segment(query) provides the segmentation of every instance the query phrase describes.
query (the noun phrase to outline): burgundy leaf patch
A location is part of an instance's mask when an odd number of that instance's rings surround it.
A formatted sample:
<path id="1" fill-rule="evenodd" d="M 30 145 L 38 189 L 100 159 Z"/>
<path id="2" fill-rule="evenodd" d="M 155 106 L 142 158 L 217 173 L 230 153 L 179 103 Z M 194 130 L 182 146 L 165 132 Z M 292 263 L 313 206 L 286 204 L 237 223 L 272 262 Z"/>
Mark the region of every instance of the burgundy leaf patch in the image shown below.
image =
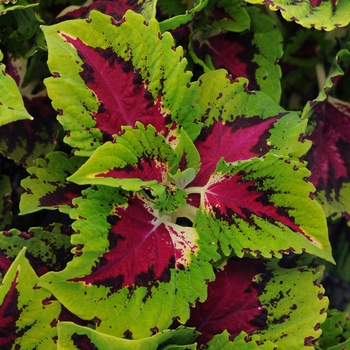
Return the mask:
<path id="1" fill-rule="evenodd" d="M 99 108 L 97 112 L 89 111 L 92 117 L 96 122 L 96 127 L 103 133 L 105 142 L 113 140 L 113 135 L 121 133 L 121 126 L 129 125 L 134 127 L 137 120 L 145 125 L 152 124 L 158 132 L 165 134 L 167 130 L 166 126 L 167 122 L 161 110 L 161 95 L 154 98 L 147 89 L 146 82 L 142 78 L 140 73 L 134 69 L 131 61 L 126 61 L 115 53 L 112 48 L 103 49 L 101 48 L 94 48 L 82 42 L 79 38 L 74 39 L 64 34 L 61 34 L 67 41 L 74 46 L 83 62 L 82 70 L 80 74 L 87 87 L 93 91 L 99 102 Z M 82 103 L 88 111 L 88 107 Z"/>
<path id="2" fill-rule="evenodd" d="M 238 260 L 229 260 L 224 268 L 216 271 L 216 280 L 208 285 L 208 299 L 203 303 L 197 303 L 195 308 L 191 309 L 191 316 L 185 326 L 196 327 L 196 330 L 202 333 L 197 339 L 199 344 L 206 344 L 214 335 L 222 333 L 226 329 L 230 334 L 233 340 L 242 330 L 251 335 L 256 329 L 262 329 L 266 324 L 266 311 L 259 300 L 259 294 L 258 285 L 253 282 L 254 278 L 258 273 L 262 260 L 258 259 L 251 260 L 243 259 Z"/>
<path id="3" fill-rule="evenodd" d="M 3 349 L 8 349 L 12 348 L 12 345 L 16 339 L 16 332 L 17 328 L 16 323 L 21 313 L 17 306 L 19 294 L 16 288 L 19 271 L 17 271 L 14 279 L 11 285 L 10 289 L 6 295 L 0 307 L 0 347 Z"/>
<path id="4" fill-rule="evenodd" d="M 145 286 L 156 283 L 156 281 L 169 282 L 171 268 L 182 268 L 188 264 L 188 255 L 199 247 L 185 235 L 181 226 L 170 224 L 157 218 L 150 204 L 141 197 L 135 195 L 129 198 L 127 206 L 116 206 L 113 213 L 106 219 L 110 225 L 108 236 L 109 251 L 103 254 L 96 265 L 92 269 L 91 274 L 80 278 L 74 278 L 73 281 L 83 281 L 87 284 L 102 285 L 110 288 L 113 293 L 124 286 Z M 84 255 L 83 249 L 78 255 Z"/>
<path id="5" fill-rule="evenodd" d="M 350 182 L 350 163 L 349 159 L 350 149 L 350 105 L 334 98 L 328 97 L 325 101 L 318 103 L 314 108 L 313 114 L 310 118 L 309 123 L 315 125 L 315 129 L 307 137 L 314 143 L 307 156 L 307 160 L 312 174 L 310 179 L 318 191 L 325 191 L 327 200 L 333 200 L 330 194 L 334 191 L 336 200 L 342 185 L 346 182 Z"/>
<path id="6" fill-rule="evenodd" d="M 259 52 L 257 47 L 252 44 L 253 33 L 249 33 L 242 35 L 228 31 L 227 33 L 221 34 L 211 37 L 205 42 L 195 41 L 195 51 L 198 57 L 204 61 L 207 55 L 211 57 L 213 64 L 216 69 L 223 68 L 227 70 L 234 78 L 243 77 L 249 79 L 249 90 L 261 90 L 256 80 L 255 73 L 258 67 L 257 63 L 254 62 L 254 55 Z"/>
<path id="7" fill-rule="evenodd" d="M 204 186 L 207 182 L 214 171 L 219 160 L 223 157 L 226 162 L 234 162 L 240 160 L 246 160 L 258 156 L 258 157 L 266 153 L 270 150 L 270 146 L 267 144 L 267 140 L 270 135 L 270 130 L 277 117 L 273 117 L 263 120 L 258 117 L 247 118 L 243 117 L 238 117 L 232 122 L 221 123 L 217 122 L 209 127 L 204 127 L 195 144 L 201 156 L 202 165 L 200 170 L 191 186 Z"/>

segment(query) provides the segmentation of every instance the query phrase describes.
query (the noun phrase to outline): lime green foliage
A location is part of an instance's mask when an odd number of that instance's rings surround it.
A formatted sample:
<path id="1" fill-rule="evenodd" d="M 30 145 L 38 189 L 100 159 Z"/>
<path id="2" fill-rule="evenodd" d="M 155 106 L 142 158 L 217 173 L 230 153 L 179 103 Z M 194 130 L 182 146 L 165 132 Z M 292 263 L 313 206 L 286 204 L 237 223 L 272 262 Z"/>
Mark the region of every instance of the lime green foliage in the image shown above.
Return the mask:
<path id="1" fill-rule="evenodd" d="M 19 120 L 28 119 L 33 119 L 28 113 L 24 106 L 23 100 L 16 83 L 10 75 L 5 72 L 6 66 L 2 63 L 0 63 L 0 122 L 0 126 Z M 0 60 L 2 61 L 4 56 L 0 51 Z"/>
<path id="2" fill-rule="evenodd" d="M 257 0 L 245 0 L 248 2 L 254 4 L 269 4 L 270 9 L 275 11 L 279 10 L 286 21 L 294 21 L 307 28 L 315 28 L 330 31 L 338 27 L 343 27 L 349 24 L 350 19 L 348 15 L 350 8 L 350 3 L 346 0 L 308 0 L 300 2 L 292 2 L 288 0 L 275 0 L 271 1 Z"/>
<path id="3" fill-rule="evenodd" d="M 151 350 L 156 349 L 162 346 L 162 349 L 184 349 L 195 350 L 195 344 L 192 344 L 196 336 L 195 332 L 192 329 L 180 328 L 176 330 L 167 330 L 158 333 L 154 336 L 138 340 L 132 340 L 119 338 L 94 331 L 90 328 L 78 326 L 73 323 L 67 322 L 63 322 L 58 325 L 58 335 L 59 339 L 58 344 L 58 349 L 62 349 L 69 350 L 78 349 L 80 348 L 74 345 L 74 338 L 78 339 L 80 338 L 88 341 L 91 346 L 95 345 L 98 349 L 133 350 Z M 172 338 L 177 338 L 176 345 L 172 348 Z M 183 343 L 183 347 L 179 344 Z"/>

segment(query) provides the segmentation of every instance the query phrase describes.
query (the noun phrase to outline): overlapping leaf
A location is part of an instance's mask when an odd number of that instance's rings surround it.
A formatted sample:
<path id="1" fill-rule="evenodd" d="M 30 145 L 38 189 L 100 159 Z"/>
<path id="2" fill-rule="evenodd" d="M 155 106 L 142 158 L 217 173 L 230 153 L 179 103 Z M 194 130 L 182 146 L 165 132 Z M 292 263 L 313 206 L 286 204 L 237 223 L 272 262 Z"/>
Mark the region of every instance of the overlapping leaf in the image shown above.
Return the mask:
<path id="1" fill-rule="evenodd" d="M 152 124 L 159 133 L 168 134 L 167 126 L 179 120 L 192 139 L 196 136 L 199 130 L 193 122 L 193 113 L 196 114 L 196 109 L 190 106 L 191 91 L 189 83 L 191 76 L 191 72 L 185 72 L 186 60 L 182 58 L 182 49 L 174 47 L 173 39 L 169 33 L 160 34 L 158 22 L 152 19 L 148 24 L 142 16 L 129 11 L 125 15 L 121 24 L 117 24 L 109 17 L 93 10 L 87 20 L 74 20 L 43 28 L 49 49 L 48 65 L 54 76 L 46 80 L 49 95 L 53 100 L 53 105 L 59 114 L 58 119 L 62 124 L 67 133 L 66 142 L 76 148 L 76 152 L 82 155 L 89 155 L 99 146 L 121 132 L 121 126 L 126 125 L 134 126 L 137 120 L 145 125 Z"/>
<path id="2" fill-rule="evenodd" d="M 63 272 L 45 274 L 40 284 L 51 291 L 66 308 L 83 319 L 97 319 L 97 330 L 117 336 L 128 336 L 134 339 L 150 336 L 155 329 L 162 330 L 170 325 L 174 317 L 183 323 L 189 316 L 189 305 L 197 299 L 204 300 L 207 292 L 206 281 L 213 279 L 213 272 L 209 260 L 218 258 L 214 247 L 206 235 L 190 227 L 182 227 L 172 222 L 170 216 L 165 215 L 161 218 L 146 199 L 139 194 L 125 193 L 110 187 L 97 186 L 83 192 L 84 196 L 73 201 L 77 208 L 70 213 L 78 220 L 72 225 L 79 234 L 72 236 L 72 243 L 76 246 L 74 258 Z"/>
<path id="3" fill-rule="evenodd" d="M 271 18 L 261 13 L 255 8 L 248 8 L 251 23 L 250 30 L 243 33 L 238 33 L 227 31 L 220 32 L 207 38 L 207 33 L 200 31 L 196 32 L 193 38 L 193 46 L 194 60 L 202 65 L 206 71 L 215 69 L 224 68 L 235 78 L 240 77 L 245 77 L 249 79 L 248 90 L 261 90 L 278 102 L 281 94 L 280 80 L 281 74 L 280 68 L 276 63 L 278 59 L 282 56 L 282 37 Z"/>
<path id="4" fill-rule="evenodd" d="M 303 118 L 308 119 L 307 137 L 314 143 L 307 156 L 308 166 L 312 173 L 311 179 L 317 190 L 316 195 L 318 200 L 322 205 L 327 216 L 338 217 L 342 215 L 349 215 L 350 211 L 350 207 L 348 199 L 350 195 L 350 165 L 348 160 L 350 149 L 350 135 L 349 131 L 350 123 L 350 104 L 335 98 L 330 95 L 331 89 L 344 73 L 350 64 L 350 54 L 348 50 L 342 49 L 338 54 L 334 62 L 332 70 L 327 78 L 324 88 L 315 99 L 307 104 L 303 112 Z"/>
<path id="5" fill-rule="evenodd" d="M 350 3 L 346 0 L 312 0 L 300 1 L 278 0 L 245 0 L 248 2 L 254 4 L 268 4 L 271 10 L 275 11 L 279 10 L 284 18 L 289 21 L 294 21 L 307 28 L 316 28 L 316 29 L 329 31 L 334 29 L 334 28 L 347 26 L 350 20 L 348 15 L 350 10 Z"/>
<path id="6" fill-rule="evenodd" d="M 9 269 L 4 279 L 0 288 L 0 323 L 1 327 L 0 336 L 0 346 L 4 349 L 13 349 L 17 348 L 30 349 L 47 349 L 55 346 L 55 340 L 57 333 L 55 322 L 59 315 L 61 308 L 60 304 L 56 301 L 50 300 L 51 294 L 37 286 L 38 278 L 25 257 L 25 248 L 19 254 Z"/>
<path id="7" fill-rule="evenodd" d="M 191 312 L 191 317 L 187 324 L 195 327 L 203 334 L 197 339 L 201 343 L 205 343 L 215 335 L 227 330 L 232 340 L 236 337 L 241 338 L 243 332 L 247 333 L 245 340 L 248 344 L 244 344 L 242 348 L 255 348 L 253 334 L 260 336 L 260 340 L 265 349 L 271 349 L 271 342 L 275 343 L 280 349 L 307 349 L 320 335 L 321 331 L 319 326 L 326 318 L 325 311 L 328 305 L 328 299 L 323 296 L 324 289 L 317 283 L 318 275 L 313 271 L 305 268 L 295 269 L 284 269 L 277 266 L 275 261 L 253 260 L 229 260 L 224 267 L 216 272 L 216 280 L 209 284 L 208 299 L 203 303 L 199 303 Z M 226 345 L 229 350 L 236 347 Z M 213 339 L 213 345 L 217 341 Z"/>
<path id="8" fill-rule="evenodd" d="M 62 212 L 69 212 L 72 207 L 72 199 L 79 196 L 83 187 L 77 185 L 69 182 L 65 179 L 84 163 L 85 159 L 78 157 L 73 157 L 69 158 L 64 152 L 52 152 L 47 155 L 46 159 L 37 159 L 35 167 L 31 167 L 27 169 L 30 175 L 21 183 L 26 192 L 21 196 L 20 211 L 22 215 L 45 209 L 53 210 L 58 209 Z"/>
<path id="9" fill-rule="evenodd" d="M 86 348 L 118 350 L 158 350 L 160 345 L 169 350 L 169 344 L 177 344 L 173 346 L 177 349 L 182 349 L 181 345 L 186 345 L 186 349 L 191 350 L 195 350 L 196 348 L 195 344 L 192 344 L 196 335 L 191 329 L 180 328 L 176 330 L 166 330 L 162 332 L 159 332 L 150 337 L 137 340 L 132 340 L 123 338 L 119 338 L 98 332 L 90 328 L 78 326 L 72 323 L 66 322 L 61 322 L 58 326 L 58 348 L 68 350 Z"/>

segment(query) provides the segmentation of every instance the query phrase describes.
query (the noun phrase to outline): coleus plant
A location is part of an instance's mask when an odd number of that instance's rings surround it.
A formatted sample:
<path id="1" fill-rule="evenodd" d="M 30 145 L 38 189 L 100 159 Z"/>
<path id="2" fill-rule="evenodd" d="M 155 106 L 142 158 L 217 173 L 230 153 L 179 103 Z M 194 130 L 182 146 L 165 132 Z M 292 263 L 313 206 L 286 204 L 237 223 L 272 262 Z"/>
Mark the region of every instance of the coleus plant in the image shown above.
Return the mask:
<path id="1" fill-rule="evenodd" d="M 321 283 L 323 269 L 336 261 L 328 236 L 327 220 L 347 221 L 349 217 L 349 137 L 348 133 L 349 99 L 340 87 L 347 81 L 349 62 L 348 39 L 349 5 L 345 0 L 290 2 L 224 0 L 180 1 L 60 1 L 30 2 L 17 0 L 1 2 L 2 48 L 0 115 L 1 149 L 3 157 L 0 263 L 2 279 L 0 290 L 0 346 L 5 349 L 256 349 L 341 349 L 348 345 L 347 316 L 343 313 L 328 309 L 328 301 Z M 11 205 L 11 191 L 15 184 L 6 156 L 28 171 L 21 183 L 19 217 Z M 309 75 L 314 78 L 313 95 L 299 98 L 297 109 L 289 93 L 302 94 L 305 75 L 305 86 L 310 87 Z M 267 8 L 256 5 L 263 3 L 280 12 L 288 23 Z M 284 263 L 288 256 L 297 262 L 291 267 Z M 344 330 L 343 336 L 332 330 L 335 326 Z M 331 69 L 328 77 L 323 74 L 325 67 Z"/>

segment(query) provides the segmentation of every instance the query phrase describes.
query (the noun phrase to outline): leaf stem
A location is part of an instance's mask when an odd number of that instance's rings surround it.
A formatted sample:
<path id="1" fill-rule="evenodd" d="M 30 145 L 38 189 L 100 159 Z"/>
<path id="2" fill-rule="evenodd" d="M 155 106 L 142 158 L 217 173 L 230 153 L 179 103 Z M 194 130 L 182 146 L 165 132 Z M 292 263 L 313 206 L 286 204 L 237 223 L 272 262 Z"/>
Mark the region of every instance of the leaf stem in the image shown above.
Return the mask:
<path id="1" fill-rule="evenodd" d="M 324 65 L 321 63 L 317 63 L 315 67 L 316 73 L 319 89 L 319 91 L 322 91 L 324 87 L 326 79 L 326 75 Z"/>

